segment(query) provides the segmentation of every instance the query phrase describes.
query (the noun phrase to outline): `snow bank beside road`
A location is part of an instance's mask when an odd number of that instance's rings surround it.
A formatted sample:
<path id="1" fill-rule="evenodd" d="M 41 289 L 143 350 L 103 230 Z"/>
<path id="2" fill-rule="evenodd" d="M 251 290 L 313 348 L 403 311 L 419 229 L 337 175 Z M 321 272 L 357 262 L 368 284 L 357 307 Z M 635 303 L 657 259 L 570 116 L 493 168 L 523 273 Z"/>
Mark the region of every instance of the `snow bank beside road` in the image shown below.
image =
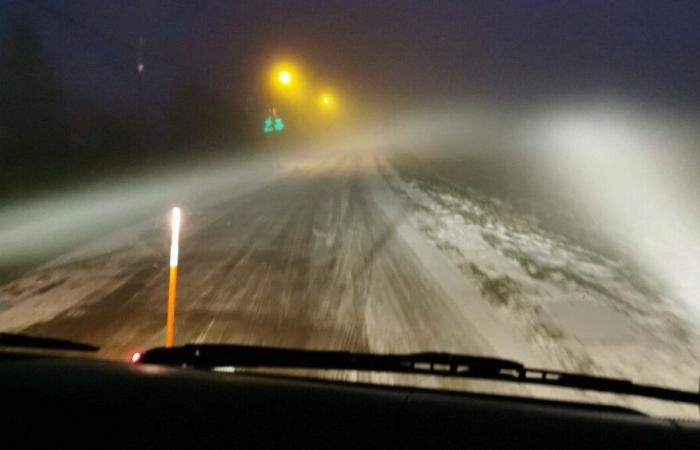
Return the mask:
<path id="1" fill-rule="evenodd" d="M 657 294 L 648 280 L 643 280 L 630 268 L 621 263 L 591 252 L 562 237 L 547 232 L 537 226 L 536 220 L 515 213 L 507 204 L 472 191 L 458 189 L 449 183 L 403 176 L 384 163 L 381 168 L 383 175 L 411 212 L 409 219 L 412 225 L 426 236 L 459 267 L 464 277 L 479 288 L 483 299 L 499 310 L 503 318 L 528 337 L 529 344 L 546 360 L 549 367 L 632 379 L 639 382 L 692 390 L 697 390 L 697 369 L 700 365 L 699 340 L 694 324 L 686 322 L 685 306 Z"/>

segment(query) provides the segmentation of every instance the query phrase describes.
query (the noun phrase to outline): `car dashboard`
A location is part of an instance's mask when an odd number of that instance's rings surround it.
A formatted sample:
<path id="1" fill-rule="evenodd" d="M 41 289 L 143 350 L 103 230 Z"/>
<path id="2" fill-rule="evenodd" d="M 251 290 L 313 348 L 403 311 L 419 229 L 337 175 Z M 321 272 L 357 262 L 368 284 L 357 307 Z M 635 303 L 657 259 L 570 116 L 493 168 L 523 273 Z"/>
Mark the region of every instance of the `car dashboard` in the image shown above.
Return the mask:
<path id="1" fill-rule="evenodd" d="M 225 374 L 144 364 L 140 365 L 76 358 L 6 356 L 0 363 L 0 396 L 6 416 L 4 420 L 3 448 L 34 448 L 47 442 L 54 448 L 74 448 L 89 445 L 95 448 L 233 448 L 237 449 L 302 448 L 336 449 L 351 448 L 391 449 L 462 448 L 466 449 L 529 448 L 648 448 L 683 449 L 700 447 L 700 424 L 693 422 L 654 418 L 622 408 L 500 396 L 361 384 L 273 375 L 243 374 Z"/>

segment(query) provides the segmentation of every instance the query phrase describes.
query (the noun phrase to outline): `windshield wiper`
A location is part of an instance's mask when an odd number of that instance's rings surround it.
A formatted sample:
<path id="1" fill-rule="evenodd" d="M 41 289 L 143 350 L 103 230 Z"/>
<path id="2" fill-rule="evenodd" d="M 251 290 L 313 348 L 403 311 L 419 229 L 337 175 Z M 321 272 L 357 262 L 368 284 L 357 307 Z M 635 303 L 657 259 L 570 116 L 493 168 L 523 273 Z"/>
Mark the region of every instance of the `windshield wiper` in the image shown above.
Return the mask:
<path id="1" fill-rule="evenodd" d="M 202 344 L 168 348 L 157 348 L 146 351 L 141 357 L 140 363 L 148 363 L 204 369 L 228 367 L 268 367 L 351 370 L 435 375 L 544 385 L 556 387 L 564 387 L 653 398 L 663 400 L 700 405 L 700 392 L 678 390 L 648 385 L 637 384 L 629 380 L 530 368 L 514 360 L 446 353 L 374 354 L 333 351 L 302 350 L 255 346 Z"/>
<path id="2" fill-rule="evenodd" d="M 42 337 L 37 337 L 28 335 L 11 333 L 0 333 L 0 347 L 16 347 L 37 349 L 58 350 L 85 351 L 89 351 L 93 352 L 99 350 L 99 347 L 90 344 L 62 339 Z"/>

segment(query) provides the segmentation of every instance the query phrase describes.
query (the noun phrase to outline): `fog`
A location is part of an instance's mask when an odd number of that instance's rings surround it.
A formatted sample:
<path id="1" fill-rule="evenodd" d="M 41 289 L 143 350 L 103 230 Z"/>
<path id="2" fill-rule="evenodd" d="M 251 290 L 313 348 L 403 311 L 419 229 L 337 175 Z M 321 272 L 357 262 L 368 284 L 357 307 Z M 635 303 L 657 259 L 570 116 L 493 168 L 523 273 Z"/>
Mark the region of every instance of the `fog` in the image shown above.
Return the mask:
<path id="1" fill-rule="evenodd" d="M 263 180 L 265 175 L 260 166 L 269 163 L 264 157 L 255 159 L 240 157 L 191 162 L 188 168 L 166 167 L 157 172 L 153 171 L 136 176 L 117 176 L 113 178 L 24 200 L 19 200 L 10 205 L 0 208 L 0 246 L 3 250 L 0 254 L 0 269 L 43 259 L 85 243 L 105 233 L 140 224 L 145 222 L 150 226 L 166 225 L 166 216 L 170 207 L 179 204 L 186 204 L 190 210 L 211 205 L 225 189 L 245 189 L 239 186 Z M 135 241 L 139 236 L 133 234 L 125 236 Z"/>
<path id="2" fill-rule="evenodd" d="M 554 178 L 553 189 L 560 185 L 571 190 L 576 206 L 598 221 L 602 235 L 622 253 L 628 255 L 651 276 L 655 276 L 667 284 L 666 295 L 680 299 L 692 306 L 696 314 L 700 312 L 700 236 L 698 232 L 700 223 L 700 159 L 697 133 L 687 122 L 668 117 L 648 115 L 642 111 L 610 105 L 603 105 L 593 108 L 562 108 L 534 118 L 529 126 L 529 144 L 539 149 L 543 171 Z"/>
<path id="3" fill-rule="evenodd" d="M 674 113 L 638 103 L 609 100 L 513 107 L 476 105 L 414 115 L 386 142 L 386 146 L 420 158 L 423 163 L 439 159 L 439 171 L 458 184 L 479 190 L 521 207 L 528 213 L 568 216 L 566 221 L 549 221 L 555 231 L 575 240 L 580 234 L 566 228 L 572 225 L 585 229 L 586 241 L 578 244 L 590 244 L 597 250 L 607 251 L 637 267 L 650 285 L 655 285 L 663 297 L 680 300 L 700 314 L 700 272 L 700 156 L 696 117 Z"/>
<path id="4" fill-rule="evenodd" d="M 540 214 L 544 224 L 578 244 L 606 252 L 635 266 L 649 285 L 666 298 L 683 302 L 700 315 L 700 234 L 697 230 L 700 223 L 700 155 L 694 117 L 677 115 L 636 104 L 609 101 L 507 107 L 464 102 L 463 107 L 406 111 L 393 126 L 366 124 L 333 137 L 287 143 L 283 158 L 353 151 L 371 151 L 379 158 L 419 157 L 429 170 L 434 161 L 436 171 L 451 165 L 452 169 L 443 173 L 457 183 L 495 197 L 529 214 Z M 196 161 L 175 167 L 45 195 L 0 208 L 0 266 L 5 267 L 51 255 L 101 233 L 149 217 L 163 216 L 174 203 L 216 201 L 217 193 L 259 182 L 279 170 L 268 147 L 257 147 L 245 156 Z"/>

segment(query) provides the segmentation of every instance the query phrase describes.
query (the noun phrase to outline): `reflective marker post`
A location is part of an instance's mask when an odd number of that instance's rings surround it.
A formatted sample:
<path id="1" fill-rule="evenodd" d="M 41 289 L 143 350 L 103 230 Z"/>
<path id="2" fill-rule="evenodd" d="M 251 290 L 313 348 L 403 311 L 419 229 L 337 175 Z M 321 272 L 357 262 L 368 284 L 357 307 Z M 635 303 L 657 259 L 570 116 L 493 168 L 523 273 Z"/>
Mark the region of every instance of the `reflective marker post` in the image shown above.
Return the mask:
<path id="1" fill-rule="evenodd" d="M 180 207 L 175 207 L 172 209 L 171 224 L 172 230 L 170 254 L 169 275 L 168 301 L 167 308 L 166 331 L 166 338 L 165 347 L 172 347 L 174 342 L 174 327 L 175 313 L 176 295 L 177 273 L 179 246 L 179 236 L 181 217 Z"/>

